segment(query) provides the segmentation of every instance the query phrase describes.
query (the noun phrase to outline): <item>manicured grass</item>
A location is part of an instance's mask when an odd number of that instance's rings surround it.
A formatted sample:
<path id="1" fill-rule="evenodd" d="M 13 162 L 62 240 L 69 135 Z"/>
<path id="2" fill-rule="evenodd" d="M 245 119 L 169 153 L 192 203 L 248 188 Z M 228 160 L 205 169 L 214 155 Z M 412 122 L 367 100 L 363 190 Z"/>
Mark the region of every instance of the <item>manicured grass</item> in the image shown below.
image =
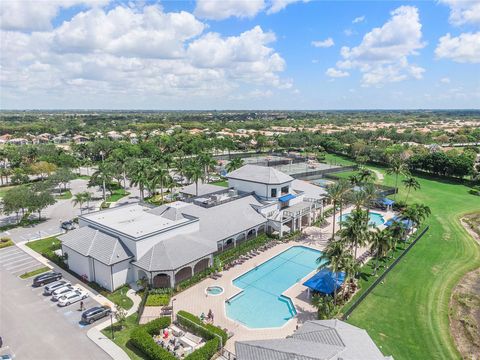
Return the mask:
<path id="1" fill-rule="evenodd" d="M 392 355 L 396 359 L 460 359 L 459 354 L 450 335 L 448 313 L 450 296 L 453 288 L 465 273 L 480 266 L 480 248 L 461 225 L 459 219 L 463 214 L 480 210 L 480 199 L 468 193 L 469 188 L 459 183 L 424 177 L 418 177 L 422 189 L 410 194 L 409 202 L 417 202 L 427 204 L 431 209 L 432 215 L 425 223 L 430 225 L 430 229 L 425 235 L 387 276 L 383 284 L 379 285 L 359 306 L 352 314 L 348 322 L 366 329 L 385 354 Z M 384 168 L 368 166 L 384 173 L 383 185 L 394 186 L 394 176 L 385 174 Z M 396 200 L 404 200 L 406 193 L 405 189 L 401 186 Z"/>
<path id="2" fill-rule="evenodd" d="M 54 255 L 54 251 L 60 249 L 60 240 L 59 240 L 55 237 L 51 237 L 40 240 L 32 241 L 26 243 L 26 247 L 27 246 L 38 253 L 50 259 Z"/>
<path id="3" fill-rule="evenodd" d="M 118 305 L 127 310 L 129 310 L 133 305 L 133 301 L 125 295 L 129 289 L 128 285 L 126 285 L 118 289 L 113 292 L 109 292 L 105 290 L 100 290 L 99 292 L 104 296 L 114 303 Z"/>
<path id="4" fill-rule="evenodd" d="M 60 195 L 56 196 L 56 198 L 62 200 L 71 199 L 73 195 L 72 194 L 70 190 L 66 191 L 65 191 Z"/>
<path id="5" fill-rule="evenodd" d="M 115 202 L 126 196 L 130 195 L 130 193 L 126 191 L 122 188 L 121 188 L 113 191 L 112 195 L 107 196 L 106 201 L 108 203 Z"/>
<path id="6" fill-rule="evenodd" d="M 345 165 L 343 166 L 355 165 L 356 163 L 352 160 L 347 157 L 342 156 L 338 155 L 332 154 L 327 153 L 325 157 L 325 162 L 329 164 L 336 165 Z"/>
<path id="7" fill-rule="evenodd" d="M 146 306 L 165 306 L 169 305 L 170 301 L 170 295 L 168 294 L 149 294 L 146 301 Z"/>
<path id="8" fill-rule="evenodd" d="M 43 267 L 20 275 L 20 278 L 25 279 L 35 276 L 40 274 L 51 270 L 51 269 L 47 267 Z"/>
<path id="9" fill-rule="evenodd" d="M 118 330 L 118 325 L 114 324 L 114 342 L 126 352 L 130 359 L 135 360 L 144 360 L 143 354 L 128 343 L 132 331 L 138 326 L 137 322 L 139 314 L 135 313 L 128 317 L 127 317 L 122 330 Z M 101 331 L 106 336 L 111 339 L 111 329 L 112 328 L 108 327 Z"/>
<path id="10" fill-rule="evenodd" d="M 79 175 L 75 178 L 85 180 L 90 180 L 90 176 L 86 175 Z"/>
<path id="11" fill-rule="evenodd" d="M 209 184 L 214 185 L 226 187 L 228 187 L 228 180 L 222 180 L 218 181 L 212 182 Z"/>

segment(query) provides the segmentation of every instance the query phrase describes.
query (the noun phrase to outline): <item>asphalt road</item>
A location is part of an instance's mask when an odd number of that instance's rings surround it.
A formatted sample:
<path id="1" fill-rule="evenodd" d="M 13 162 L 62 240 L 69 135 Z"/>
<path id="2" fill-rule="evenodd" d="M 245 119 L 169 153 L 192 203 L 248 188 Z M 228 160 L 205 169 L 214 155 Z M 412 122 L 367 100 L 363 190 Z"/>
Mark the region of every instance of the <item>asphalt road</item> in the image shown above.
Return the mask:
<path id="1" fill-rule="evenodd" d="M 0 335 L 3 339 L 3 346 L 0 350 L 0 354 L 11 354 L 15 359 L 24 360 L 36 359 L 43 360 L 98 360 L 111 359 L 108 355 L 88 338 L 86 333 L 92 325 L 84 325 L 80 323 L 79 302 L 63 308 L 58 307 L 49 297 L 43 295 L 43 288 L 32 288 L 32 279 L 21 280 L 18 276 L 26 271 L 30 271 L 42 265 L 17 247 L 9 247 L 0 250 Z M 83 301 L 86 308 L 98 305 L 93 299 L 89 298 Z M 79 281 L 63 271 L 65 278 L 75 285 Z"/>

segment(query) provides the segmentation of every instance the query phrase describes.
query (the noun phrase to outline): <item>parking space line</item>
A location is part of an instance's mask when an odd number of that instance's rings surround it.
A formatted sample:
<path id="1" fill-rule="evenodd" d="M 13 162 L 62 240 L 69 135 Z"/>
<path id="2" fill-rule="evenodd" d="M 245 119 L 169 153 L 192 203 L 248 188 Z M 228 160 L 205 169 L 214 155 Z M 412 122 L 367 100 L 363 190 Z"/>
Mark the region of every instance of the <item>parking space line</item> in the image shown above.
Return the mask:
<path id="1" fill-rule="evenodd" d="M 39 263 L 38 264 L 34 264 L 26 268 L 18 270 L 11 271 L 12 274 L 15 274 L 23 271 L 28 272 L 36 270 L 36 268 L 41 268 L 38 266 L 42 264 Z"/>
<path id="2" fill-rule="evenodd" d="M 6 248 L 2 250 L 0 250 L 0 256 L 1 256 L 5 255 L 9 253 L 21 251 L 20 249 L 15 246 L 11 247 L 13 248 Z"/>
<path id="3" fill-rule="evenodd" d="M 19 254 L 13 254 L 8 257 L 1 258 L 0 264 L 5 264 L 9 261 L 13 259 L 20 258 L 18 257 L 23 257 L 27 254 L 21 253 L 17 253 Z"/>
<path id="4" fill-rule="evenodd" d="M 33 259 L 28 259 L 28 261 L 21 264 L 20 264 L 13 266 L 7 268 L 7 267 L 4 268 L 8 271 L 10 271 L 18 268 L 22 268 L 22 266 L 25 270 L 25 266 L 28 264 L 27 268 L 33 264 L 37 262 L 37 260 Z"/>
<path id="5" fill-rule="evenodd" d="M 34 258 L 31 257 L 29 256 L 25 256 L 21 258 L 16 258 L 15 260 L 7 262 L 1 265 L 5 266 L 3 267 L 7 267 L 9 266 L 26 260 L 30 260 Z"/>

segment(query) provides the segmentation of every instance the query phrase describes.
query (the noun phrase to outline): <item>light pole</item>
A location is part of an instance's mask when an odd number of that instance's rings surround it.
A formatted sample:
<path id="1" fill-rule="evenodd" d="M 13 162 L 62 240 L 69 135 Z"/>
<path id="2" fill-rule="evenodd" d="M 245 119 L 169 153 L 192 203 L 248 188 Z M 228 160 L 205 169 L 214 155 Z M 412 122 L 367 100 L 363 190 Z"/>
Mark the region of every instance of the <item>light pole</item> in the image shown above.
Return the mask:
<path id="1" fill-rule="evenodd" d="M 102 178 L 103 192 L 103 200 L 105 203 L 106 199 L 106 189 L 105 178 L 105 174 L 102 174 Z M 104 152 L 102 151 L 100 151 L 100 153 L 102 161 L 102 168 L 104 164 Z"/>
<path id="2" fill-rule="evenodd" d="M 114 340 L 114 336 L 113 321 L 113 312 L 110 312 L 111 326 L 111 332 L 112 340 Z"/>
<path id="3" fill-rule="evenodd" d="M 174 303 L 176 300 L 176 298 L 173 298 L 172 301 L 172 322 L 174 322 L 175 318 L 174 307 Z"/>

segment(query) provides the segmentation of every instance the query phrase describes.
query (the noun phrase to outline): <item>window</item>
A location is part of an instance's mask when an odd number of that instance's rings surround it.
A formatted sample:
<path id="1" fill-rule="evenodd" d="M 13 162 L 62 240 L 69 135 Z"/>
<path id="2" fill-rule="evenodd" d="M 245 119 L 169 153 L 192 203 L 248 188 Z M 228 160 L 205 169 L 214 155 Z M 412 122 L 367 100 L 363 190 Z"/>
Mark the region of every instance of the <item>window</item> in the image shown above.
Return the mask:
<path id="1" fill-rule="evenodd" d="M 281 188 L 281 193 L 283 194 L 287 194 L 289 191 L 289 187 L 287 186 Z"/>
<path id="2" fill-rule="evenodd" d="M 271 189 L 271 197 L 276 197 L 277 195 L 277 189 Z"/>

